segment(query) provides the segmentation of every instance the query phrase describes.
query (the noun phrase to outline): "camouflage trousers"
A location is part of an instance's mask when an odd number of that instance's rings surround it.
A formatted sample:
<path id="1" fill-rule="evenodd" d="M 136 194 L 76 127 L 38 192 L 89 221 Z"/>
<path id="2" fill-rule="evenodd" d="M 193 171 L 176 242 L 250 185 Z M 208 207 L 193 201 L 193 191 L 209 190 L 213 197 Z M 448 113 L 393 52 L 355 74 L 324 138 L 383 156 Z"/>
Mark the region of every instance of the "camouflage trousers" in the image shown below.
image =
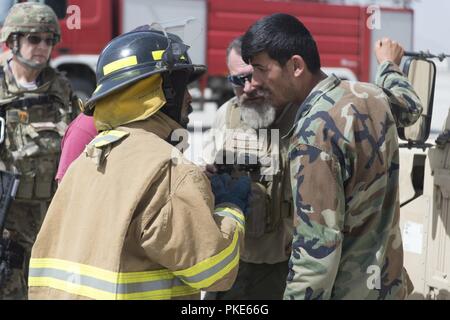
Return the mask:
<path id="1" fill-rule="evenodd" d="M 205 295 L 204 300 L 282 300 L 286 284 L 286 280 L 288 273 L 288 260 L 283 262 L 272 264 L 257 264 L 244 262 L 241 260 L 239 264 L 239 269 L 237 277 L 231 289 L 223 292 L 207 292 Z"/>
<path id="2" fill-rule="evenodd" d="M 29 265 L 29 261 L 31 254 L 31 250 L 44 218 L 48 205 L 47 201 L 29 203 L 14 201 L 11 206 L 7 218 L 3 238 L 12 240 L 23 249 L 23 261 L 22 265 L 11 268 L 7 278 L 0 289 L 0 300 L 22 300 L 27 299 L 27 282 Z"/>
<path id="3" fill-rule="evenodd" d="M 0 300 L 26 300 L 28 296 L 27 292 L 28 293 L 26 277 L 23 269 L 12 269 L 9 277 L 5 283 L 0 290 Z"/>

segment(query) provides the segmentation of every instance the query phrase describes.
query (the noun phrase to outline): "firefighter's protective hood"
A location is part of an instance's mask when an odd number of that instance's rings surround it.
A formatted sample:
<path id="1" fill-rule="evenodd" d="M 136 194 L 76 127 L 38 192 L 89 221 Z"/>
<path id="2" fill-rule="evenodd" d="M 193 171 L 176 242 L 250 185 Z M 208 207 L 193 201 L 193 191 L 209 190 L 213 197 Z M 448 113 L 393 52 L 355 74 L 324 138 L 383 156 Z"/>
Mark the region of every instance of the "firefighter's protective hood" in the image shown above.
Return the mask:
<path id="1" fill-rule="evenodd" d="M 119 126 L 125 124 L 146 119 L 154 114 L 165 105 L 166 101 L 162 87 L 162 78 L 160 74 L 155 74 L 136 83 L 120 91 L 114 93 L 97 102 L 94 112 L 95 125 L 98 131 L 110 130 Z"/>

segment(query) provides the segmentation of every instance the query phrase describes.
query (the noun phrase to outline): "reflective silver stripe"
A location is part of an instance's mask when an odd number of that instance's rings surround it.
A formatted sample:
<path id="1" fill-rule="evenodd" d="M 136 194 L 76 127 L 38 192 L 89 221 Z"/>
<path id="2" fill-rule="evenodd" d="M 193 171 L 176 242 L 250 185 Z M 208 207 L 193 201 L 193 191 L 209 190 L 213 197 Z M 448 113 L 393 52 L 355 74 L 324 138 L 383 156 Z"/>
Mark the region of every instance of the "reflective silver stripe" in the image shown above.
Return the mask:
<path id="1" fill-rule="evenodd" d="M 204 280 L 212 276 L 223 269 L 238 255 L 239 251 L 239 246 L 240 245 L 236 244 L 233 250 L 230 255 L 229 255 L 218 263 L 208 269 L 193 276 L 188 277 L 179 275 L 177 275 L 177 277 L 190 284 L 194 284 Z"/>
<path id="2" fill-rule="evenodd" d="M 114 142 L 121 139 L 122 138 L 117 136 L 111 135 L 103 135 L 105 136 L 98 137 L 93 140 L 88 144 L 93 145 L 94 145 L 100 142 Z"/>
<path id="3" fill-rule="evenodd" d="M 88 276 L 52 268 L 30 268 L 29 273 L 29 277 L 48 277 L 83 286 L 94 288 L 106 292 L 123 294 L 144 292 L 168 289 L 179 286 L 187 286 L 180 279 L 176 278 L 160 280 L 131 283 L 114 283 Z"/>
<path id="4" fill-rule="evenodd" d="M 229 217 L 235 220 L 236 221 L 243 227 L 245 226 L 245 221 L 244 221 L 231 213 L 226 211 L 218 211 L 213 214 L 216 214 L 220 216 L 224 216 Z"/>

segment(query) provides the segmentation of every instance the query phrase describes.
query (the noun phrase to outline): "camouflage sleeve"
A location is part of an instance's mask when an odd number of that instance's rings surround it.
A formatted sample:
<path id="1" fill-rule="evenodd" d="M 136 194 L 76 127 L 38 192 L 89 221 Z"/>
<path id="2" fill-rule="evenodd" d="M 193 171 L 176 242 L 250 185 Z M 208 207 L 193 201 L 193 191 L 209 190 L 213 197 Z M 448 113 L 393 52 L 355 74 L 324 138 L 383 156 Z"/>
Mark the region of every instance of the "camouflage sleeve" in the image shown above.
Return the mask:
<path id="1" fill-rule="evenodd" d="M 380 65 L 379 65 L 375 81 L 377 85 L 381 87 L 387 96 L 390 104 L 392 113 L 396 121 L 396 125 L 399 127 L 406 127 L 415 123 L 418 119 L 422 112 L 422 105 L 419 98 L 413 88 L 409 81 L 400 70 L 397 65 L 389 61 L 387 61 Z"/>
<path id="2" fill-rule="evenodd" d="M 290 152 L 291 175 L 296 214 L 296 226 L 294 234 L 290 264 L 290 269 L 287 280 L 288 284 L 285 293 L 285 299 L 330 299 L 341 256 L 343 236 L 342 232 L 345 210 L 345 197 L 339 161 L 334 157 L 313 146 L 304 144 L 298 144 Z"/>

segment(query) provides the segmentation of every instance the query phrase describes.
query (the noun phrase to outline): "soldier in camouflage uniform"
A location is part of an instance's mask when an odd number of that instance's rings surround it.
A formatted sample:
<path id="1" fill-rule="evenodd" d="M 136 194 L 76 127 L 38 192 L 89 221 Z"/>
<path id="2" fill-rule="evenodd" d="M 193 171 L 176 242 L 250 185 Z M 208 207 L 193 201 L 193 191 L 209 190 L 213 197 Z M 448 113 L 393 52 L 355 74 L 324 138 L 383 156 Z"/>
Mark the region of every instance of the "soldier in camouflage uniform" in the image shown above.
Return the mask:
<path id="1" fill-rule="evenodd" d="M 232 288 L 228 291 L 214 293 L 208 292 L 204 299 L 230 300 L 243 299 L 253 300 L 282 299 L 285 288 L 291 247 L 292 235 L 293 208 L 288 161 L 289 136 L 286 136 L 294 121 L 296 110 L 294 105 L 287 106 L 280 114 L 276 114 L 273 107 L 265 102 L 264 94 L 252 88 L 248 79 L 251 79 L 252 67 L 241 60 L 241 36 L 231 42 L 227 50 L 227 64 L 231 76 L 229 77 L 236 95 L 219 108 L 213 125 L 203 144 L 203 158 L 207 164 L 223 163 L 223 150 L 239 155 L 244 155 L 254 159 L 253 164 L 259 163 L 254 170 L 243 173 L 238 164 L 232 165 L 234 175 L 248 174 L 252 181 L 252 193 L 246 221 L 244 248 L 240 254 L 240 261 L 238 274 Z M 258 141 L 258 148 L 245 143 L 245 138 L 252 138 L 254 142 Z M 207 166 L 213 172 L 219 168 Z"/>
<path id="2" fill-rule="evenodd" d="M 5 253 L 3 259 L 2 270 L 5 281 L 0 287 L 0 299 L 27 299 L 27 286 L 26 282 L 30 252 L 50 201 L 56 188 L 54 180 L 60 149 L 60 140 L 70 120 L 72 111 L 72 102 L 76 101 L 67 79 L 50 67 L 48 63 L 52 48 L 60 40 L 60 28 L 56 15 L 50 7 L 36 3 L 19 3 L 11 8 L 1 32 L 1 41 L 6 43 L 12 54 L 5 60 L 0 71 L 0 109 L 1 117 L 6 120 L 5 131 L 6 138 L 0 150 L 1 169 L 20 174 L 20 182 L 16 197 L 8 211 L 4 230 L 1 238 Z"/>
<path id="3" fill-rule="evenodd" d="M 413 289 L 403 265 L 403 251 L 399 223 L 399 163 L 397 126 L 408 126 L 415 122 L 421 114 L 422 106 L 411 86 L 394 61 L 384 60 L 379 53 L 385 47 L 397 46 L 386 38 L 377 45 L 378 59 L 382 62 L 376 82 L 384 89 L 371 84 L 342 81 L 333 75 L 328 77 L 320 70 L 320 59 L 314 39 L 301 22 L 291 15 L 275 14 L 261 19 L 249 28 L 243 39 L 242 51 L 244 60 L 251 63 L 254 69 L 251 85 L 266 91 L 273 105 L 282 107 L 291 101 L 299 106 L 290 144 L 289 155 L 296 217 L 294 235 L 285 295 L 284 299 L 404 299 Z"/>

